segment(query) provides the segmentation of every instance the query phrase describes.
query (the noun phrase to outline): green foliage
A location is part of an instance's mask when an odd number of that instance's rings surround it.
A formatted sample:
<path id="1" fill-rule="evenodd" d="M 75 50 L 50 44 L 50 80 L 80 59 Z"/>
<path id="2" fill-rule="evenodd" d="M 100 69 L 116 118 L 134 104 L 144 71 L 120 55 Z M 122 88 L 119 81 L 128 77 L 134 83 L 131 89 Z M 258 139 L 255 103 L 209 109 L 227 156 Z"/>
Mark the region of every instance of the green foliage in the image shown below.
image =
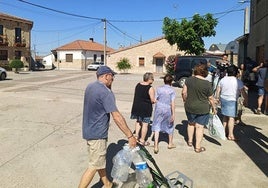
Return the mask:
<path id="1" fill-rule="evenodd" d="M 131 69 L 132 65 L 130 63 L 128 58 L 124 58 L 120 59 L 119 63 L 118 61 L 116 67 L 121 71 L 122 69 L 125 73 L 128 69 Z"/>
<path id="2" fill-rule="evenodd" d="M 176 57 L 180 55 L 175 56 L 177 55 L 170 55 L 167 59 L 165 64 L 166 70 L 168 74 L 174 75 L 174 69 Z"/>
<path id="3" fill-rule="evenodd" d="M 173 45 L 176 44 L 180 49 L 181 50 L 186 52 L 186 54 L 190 54 L 201 55 L 204 51 L 205 50 L 204 45 L 205 47 L 204 42 L 202 38 L 205 37 L 215 36 L 216 35 L 216 31 L 214 29 L 216 26 L 218 22 L 217 20 L 213 18 L 212 14 L 206 14 L 206 15 L 202 17 L 198 14 L 195 14 L 192 20 L 188 21 L 184 18 L 180 23 L 174 19 L 171 19 L 167 17 L 164 18 L 162 30 L 169 44 Z"/>
<path id="4" fill-rule="evenodd" d="M 20 60 L 14 59 L 16 60 L 11 60 L 10 64 L 8 65 L 12 68 L 17 68 L 15 69 L 21 68 L 25 67 L 24 66 L 23 62 Z"/>
<path id="5" fill-rule="evenodd" d="M 0 67 L 1 67 L 7 70 L 8 71 L 12 70 L 11 69 L 11 66 L 10 68 L 9 63 L 0 63 Z"/>

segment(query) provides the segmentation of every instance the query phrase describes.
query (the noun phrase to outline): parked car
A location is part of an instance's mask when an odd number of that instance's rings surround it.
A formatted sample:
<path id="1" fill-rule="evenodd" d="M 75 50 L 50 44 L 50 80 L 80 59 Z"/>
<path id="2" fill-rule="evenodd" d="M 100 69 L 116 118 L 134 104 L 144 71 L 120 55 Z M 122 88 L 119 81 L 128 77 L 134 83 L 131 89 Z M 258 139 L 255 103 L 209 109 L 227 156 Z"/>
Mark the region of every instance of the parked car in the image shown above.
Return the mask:
<path id="1" fill-rule="evenodd" d="M 4 68 L 0 67 L 0 80 L 5 80 L 7 76 L 6 70 Z"/>
<path id="2" fill-rule="evenodd" d="M 177 82 L 179 87 L 183 87 L 187 78 L 191 76 L 193 71 L 194 66 L 200 63 L 207 63 L 209 60 L 212 66 L 216 68 L 216 61 L 221 59 L 221 57 L 215 56 L 178 56 L 175 61 L 174 72 L 174 81 Z"/>
<path id="3" fill-rule="evenodd" d="M 90 64 L 89 64 L 87 68 L 89 69 L 87 70 L 99 70 L 97 69 L 101 66 L 104 66 L 104 62 L 94 62 Z"/>

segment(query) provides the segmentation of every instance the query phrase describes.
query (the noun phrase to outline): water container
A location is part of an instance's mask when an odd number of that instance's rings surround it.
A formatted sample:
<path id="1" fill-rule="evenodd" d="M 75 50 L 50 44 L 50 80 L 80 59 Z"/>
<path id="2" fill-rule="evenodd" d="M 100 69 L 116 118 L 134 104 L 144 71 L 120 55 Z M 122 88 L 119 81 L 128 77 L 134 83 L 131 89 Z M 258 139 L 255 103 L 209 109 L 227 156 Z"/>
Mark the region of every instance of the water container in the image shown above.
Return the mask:
<path id="1" fill-rule="evenodd" d="M 112 178 L 113 176 L 114 181 L 119 181 L 123 182 L 127 181 L 129 173 L 129 169 L 131 165 L 133 157 L 133 152 L 131 152 L 131 150 L 127 145 L 125 146 L 124 146 L 122 150 L 121 150 L 114 156 L 113 161 L 113 167 L 111 173 Z"/>
<path id="2" fill-rule="evenodd" d="M 140 188 L 149 188 L 153 186 L 152 182 L 153 180 L 148 166 L 145 159 L 143 157 L 139 152 L 140 151 L 136 151 L 134 157 L 133 156 L 133 161 L 135 165 L 136 178 L 137 182 L 138 183 Z"/>

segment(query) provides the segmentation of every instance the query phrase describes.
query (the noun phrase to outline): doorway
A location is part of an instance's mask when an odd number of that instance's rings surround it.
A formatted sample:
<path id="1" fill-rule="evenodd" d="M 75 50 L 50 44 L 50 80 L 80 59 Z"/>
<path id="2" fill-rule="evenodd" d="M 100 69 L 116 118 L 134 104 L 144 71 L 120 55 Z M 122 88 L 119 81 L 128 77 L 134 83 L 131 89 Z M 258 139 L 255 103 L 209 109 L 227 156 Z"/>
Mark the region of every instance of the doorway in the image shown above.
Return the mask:
<path id="1" fill-rule="evenodd" d="M 155 59 L 156 65 L 156 72 L 158 73 L 162 73 L 163 71 L 164 58 L 157 58 Z"/>

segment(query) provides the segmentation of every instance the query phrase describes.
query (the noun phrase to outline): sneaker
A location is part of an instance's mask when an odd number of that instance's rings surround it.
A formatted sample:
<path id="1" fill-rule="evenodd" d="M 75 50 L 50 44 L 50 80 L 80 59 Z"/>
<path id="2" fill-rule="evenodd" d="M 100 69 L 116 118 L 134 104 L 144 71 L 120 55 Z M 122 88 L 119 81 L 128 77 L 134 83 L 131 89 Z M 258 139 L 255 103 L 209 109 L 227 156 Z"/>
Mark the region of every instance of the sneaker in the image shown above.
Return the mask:
<path id="1" fill-rule="evenodd" d="M 260 115 L 261 113 L 261 109 L 257 109 L 256 114 Z"/>

